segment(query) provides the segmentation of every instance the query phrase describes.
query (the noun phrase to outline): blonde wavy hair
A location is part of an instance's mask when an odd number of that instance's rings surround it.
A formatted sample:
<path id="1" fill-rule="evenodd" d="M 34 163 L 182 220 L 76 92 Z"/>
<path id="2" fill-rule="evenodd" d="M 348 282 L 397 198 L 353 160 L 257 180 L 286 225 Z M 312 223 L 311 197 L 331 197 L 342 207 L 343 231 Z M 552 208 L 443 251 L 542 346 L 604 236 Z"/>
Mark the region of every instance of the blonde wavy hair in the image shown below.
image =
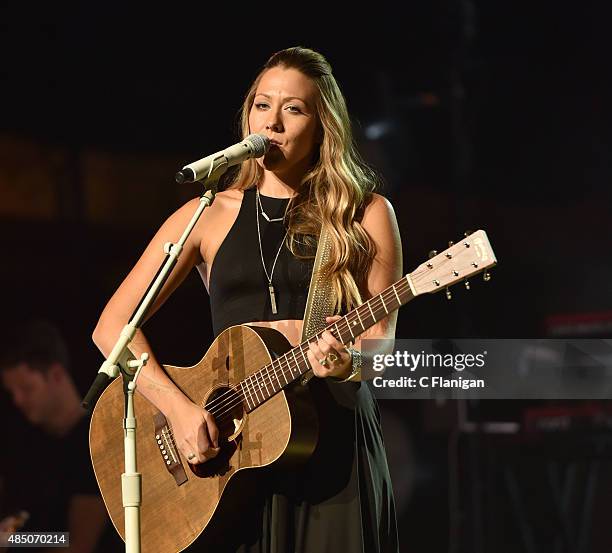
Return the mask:
<path id="1" fill-rule="evenodd" d="M 328 232 L 331 244 L 330 261 L 320 269 L 329 276 L 334 294 L 336 312 L 352 309 L 362 303 L 362 292 L 367 290 L 367 277 L 376 252 L 374 244 L 360 223 L 364 209 L 371 198 L 371 193 L 380 183 L 378 176 L 365 164 L 356 149 L 345 99 L 332 73 L 331 66 L 320 53 L 302 47 L 292 47 L 273 54 L 264 66 L 247 93 L 240 114 L 241 133 L 243 138 L 249 135 L 249 115 L 260 80 L 268 68 L 279 67 L 295 69 L 311 79 L 318 90 L 316 109 L 322 129 L 322 141 L 314 156 L 311 168 L 304 176 L 297 194 L 291 201 L 286 215 L 288 228 L 287 244 L 292 254 L 301 259 L 311 259 L 315 256 L 318 237 L 322 227 Z M 227 188 L 245 190 L 256 186 L 263 174 L 263 169 L 253 158 L 242 164 Z"/>

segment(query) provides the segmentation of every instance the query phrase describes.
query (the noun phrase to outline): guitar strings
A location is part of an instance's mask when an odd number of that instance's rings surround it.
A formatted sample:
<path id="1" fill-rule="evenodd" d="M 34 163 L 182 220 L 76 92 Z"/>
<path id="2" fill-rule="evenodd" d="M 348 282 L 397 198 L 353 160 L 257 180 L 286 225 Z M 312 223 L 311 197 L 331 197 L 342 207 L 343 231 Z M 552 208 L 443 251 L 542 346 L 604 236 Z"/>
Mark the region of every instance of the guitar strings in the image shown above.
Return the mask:
<path id="1" fill-rule="evenodd" d="M 369 300 L 353 310 L 341 320 L 328 326 L 315 336 L 293 348 L 269 364 L 268 364 L 237 384 L 241 386 L 241 392 L 235 387 L 216 398 L 207 407 L 210 412 L 220 407 L 219 402 L 232 399 L 237 394 L 243 393 L 248 406 L 248 397 L 244 390 L 245 385 L 252 399 L 253 395 L 259 404 L 259 400 L 257 388 L 253 386 L 253 379 L 255 384 L 259 389 L 259 393 L 263 393 L 263 386 L 267 387 L 268 384 L 273 387 L 274 381 L 280 382 L 277 367 L 274 367 L 274 363 L 278 362 L 281 373 L 286 382 L 285 386 L 296 378 L 293 374 L 294 369 L 299 370 L 300 364 L 294 356 L 293 360 L 289 357 L 289 353 L 293 353 L 296 350 L 300 350 L 305 362 L 308 363 L 303 347 L 309 345 L 314 338 L 318 338 L 327 330 L 333 333 L 332 329 L 336 324 L 341 323 L 352 336 L 351 327 L 346 321 L 352 320 L 356 320 L 355 314 L 357 310 L 365 306 L 365 304 L 371 302 L 376 299 L 382 304 L 381 296 L 394 296 L 395 294 L 390 286 L 389 288 Z M 405 292 L 405 284 L 401 283 L 395 287 L 403 286 L 404 290 L 400 290 L 400 294 Z M 290 380 L 287 379 L 287 367 L 289 370 Z M 337 332 L 341 334 L 345 333 L 338 329 Z M 272 375 L 270 369 L 274 369 L 274 374 Z M 293 369 L 291 364 L 296 365 Z M 360 323 L 361 319 L 357 313 Z M 340 336 L 336 338 L 341 341 Z M 380 307 L 376 307 L 377 312 Z M 386 297 L 387 301 L 390 297 Z M 366 330 L 364 329 L 360 334 Z"/>
<path id="2" fill-rule="evenodd" d="M 270 367 L 274 369 L 274 377 L 278 383 L 280 381 L 277 368 L 273 366 L 277 361 L 282 375 L 287 382 L 287 373 L 286 369 L 288 368 L 292 382 L 295 378 L 290 364 L 295 363 L 288 356 L 289 353 L 299 348 L 304 356 L 303 346 L 308 346 L 310 342 L 314 338 L 310 338 L 308 342 L 304 342 L 277 359 L 251 375 L 246 379 L 238 383 L 241 387 L 241 391 L 238 391 L 236 387 L 234 387 L 217 398 L 215 398 L 216 405 L 213 406 L 214 402 L 209 405 L 208 409 L 214 416 L 219 417 L 227 413 L 227 412 L 243 402 L 244 401 L 240 399 L 228 407 L 227 405 L 218 404 L 218 400 L 224 399 L 221 403 L 229 401 L 242 394 L 247 402 L 247 406 L 250 406 L 242 384 L 249 380 L 255 379 L 255 384 L 259 386 L 259 393 L 264 397 L 264 401 L 282 389 L 282 387 L 275 391 L 266 398 L 263 395 L 263 386 L 265 386 L 267 391 L 267 384 L 273 387 L 273 378 L 270 374 Z M 356 320 L 354 316 L 356 310 L 359 309 L 367 303 L 372 302 L 372 306 L 376 304 L 375 299 L 380 304 L 374 309 L 379 312 L 382 305 L 385 304 L 384 299 L 388 300 L 396 295 L 392 289 L 394 285 L 397 288 L 402 287 L 404 288 L 398 292 L 404 293 L 407 282 L 402 282 L 401 284 L 393 285 L 376 296 L 365 302 L 360 306 L 345 316 L 344 320 L 337 321 L 343 324 L 352 336 L 351 328 L 347 322 L 353 315 L 353 320 Z M 256 400 L 257 405 L 263 403 L 258 396 L 258 391 L 254 388 L 250 389 L 248 388 L 251 398 L 254 396 Z M 330 329 L 338 323 L 333 323 L 314 337 L 318 337 L 326 330 L 334 332 Z M 213 409 L 217 410 L 222 407 L 227 407 L 229 409 L 218 414 L 213 413 Z M 399 304 L 398 307 L 394 308 L 391 312 L 396 310 L 399 308 Z M 299 370 L 299 362 L 296 368 Z M 253 385 L 247 383 L 247 387 Z M 387 313 L 383 306 L 385 313 Z"/>
<path id="3" fill-rule="evenodd" d="M 291 366 L 292 361 L 287 357 L 288 351 L 280 357 L 240 382 L 241 391 L 239 392 L 236 387 L 215 399 L 217 401 L 231 393 L 230 397 L 225 397 L 224 402 L 230 401 L 237 396 L 239 400 L 228 406 L 222 403 L 215 406 L 215 410 L 225 407 L 225 410 L 217 414 L 213 413 L 212 406 L 209 410 L 214 416 L 220 420 L 237 406 L 245 402 L 239 397 L 241 393 L 248 405 L 248 400 L 244 390 L 243 382 L 244 383 L 255 378 L 255 384 L 259 385 L 259 392 L 265 400 L 260 402 L 256 388 L 250 389 L 246 384 L 252 399 L 253 395 L 257 401 L 257 407 L 280 391 L 283 387 L 273 393 L 266 398 L 263 394 L 262 383 L 268 393 L 267 384 L 270 384 L 274 390 L 272 377 L 270 374 L 270 367 L 274 369 L 274 376 L 279 383 L 280 381 L 274 363 L 278 362 L 278 368 L 281 369 L 281 373 L 286 380 L 286 368 L 289 368 L 291 381 L 295 380 Z M 385 299 L 393 298 L 398 291 L 403 294 L 409 284 L 405 275 L 398 283 L 392 285 L 373 298 L 371 298 L 350 312 L 344 317 L 336 323 L 331 324 L 318 334 L 289 351 L 291 352 L 299 349 L 304 356 L 303 346 L 308 345 L 313 338 L 319 338 L 324 331 L 328 330 L 333 333 L 331 328 L 339 323 L 343 324 L 352 336 L 351 328 L 347 322 L 360 309 L 367 304 L 372 303 L 369 309 L 378 302 L 379 304 L 374 310 L 379 311 L 381 305 L 386 314 L 390 313 L 385 309 L 386 305 Z M 432 277 L 429 270 L 424 268 L 419 270 L 418 267 L 410 276 L 414 284 L 418 283 L 423 280 L 431 280 Z M 402 305 L 401 303 L 390 312 L 397 310 Z M 283 358 L 286 358 L 287 362 L 283 367 Z M 361 317 L 357 314 L 357 315 L 361 323 Z M 299 362 L 296 368 L 299 370 Z M 341 338 L 335 337 L 341 341 Z"/>
<path id="4" fill-rule="evenodd" d="M 240 383 L 242 398 L 240 392 L 234 387 L 224 394 L 223 401 L 219 403 L 220 397 L 216 398 L 217 404 L 213 406 L 209 404 L 208 409 L 215 417 L 220 418 L 239 405 L 244 404 L 245 400 L 248 408 L 250 404 L 259 405 L 282 389 L 282 384 L 278 391 L 274 389 L 274 379 L 280 384 L 279 371 L 288 384 L 295 379 L 294 370 L 300 370 L 300 365 L 295 354 L 293 361 L 288 354 L 293 352 L 298 348 L 302 354 L 305 362 L 309 363 L 304 353 L 304 346 L 308 346 L 312 338 L 308 342 L 304 342 L 277 359 L 271 364 L 267 365 Z M 350 327 L 347 322 L 350 318 L 351 312 L 346 317 L 345 321 L 339 321 L 350 331 Z M 259 391 L 254 388 L 252 383 L 246 382 L 252 378 L 259 387 Z M 334 323 L 322 331 L 317 336 L 326 330 L 330 330 L 338 323 Z M 250 401 L 245 392 L 243 382 L 250 394 Z M 274 393 L 270 394 L 268 384 L 272 387 Z M 344 334 L 338 327 L 338 333 Z M 274 369 L 274 374 L 269 370 Z M 224 407 L 224 411 L 218 412 Z M 286 378 L 289 373 L 290 379 Z M 266 398 L 266 391 L 269 397 Z M 260 396 L 264 399 L 261 402 Z M 298 371 L 298 375 L 303 374 Z"/>
<path id="5" fill-rule="evenodd" d="M 295 378 L 291 366 L 292 361 L 287 356 L 288 352 L 277 359 L 238 383 L 241 388 L 240 392 L 235 386 L 217 398 L 208 406 L 209 412 L 219 419 L 245 401 L 250 405 L 244 389 L 244 382 L 251 397 L 255 397 L 257 406 L 276 394 L 281 388 L 265 398 L 263 390 L 264 385 L 269 395 L 267 386 L 269 383 L 274 391 L 272 376 L 269 369 L 274 368 L 274 378 L 280 383 L 277 368 L 273 366 L 277 361 L 282 375 L 286 379 L 288 367 L 292 382 Z M 352 336 L 351 328 L 347 322 L 360 309 L 367 304 L 372 303 L 371 307 L 378 303 L 374 310 L 378 311 L 382 305 L 384 312 L 388 314 L 385 308 L 386 304 L 385 299 L 393 298 L 398 290 L 402 295 L 409 284 L 405 276 L 395 284 L 389 287 L 373 298 L 371 298 L 353 310 L 339 321 L 330 325 L 318 334 L 289 351 L 291 352 L 297 349 L 304 355 L 303 346 L 309 344 L 313 338 L 318 338 L 326 329 L 333 333 L 332 327 L 339 323 L 343 324 Z M 428 273 L 427 280 L 432 279 L 428 269 L 418 269 L 409 275 L 415 283 L 425 280 L 421 276 Z M 259 393 L 264 397 L 264 401 L 259 400 L 257 388 L 251 388 L 253 379 L 255 379 L 255 384 L 259 386 Z M 222 405 L 236 398 L 237 395 L 239 400 L 229 405 Z M 227 408 L 218 414 L 212 412 L 222 408 Z M 397 310 L 402 305 L 401 303 L 391 311 Z M 241 394 L 245 400 L 240 399 Z M 299 362 L 296 368 L 299 370 Z M 283 364 L 284 358 L 287 362 Z"/>
<path id="6" fill-rule="evenodd" d="M 244 390 L 243 383 L 255 379 L 255 384 L 259 386 L 259 394 L 265 399 L 262 402 L 258 396 L 258 391 L 254 388 L 249 391 L 251 398 L 251 402 L 255 403 L 259 405 L 274 395 L 283 388 L 282 386 L 272 394 L 269 394 L 268 383 L 274 391 L 272 376 L 270 373 L 270 368 L 274 369 L 274 378 L 279 382 L 278 368 L 287 382 L 287 373 L 286 369 L 289 369 L 290 381 L 295 380 L 291 366 L 292 362 L 287 355 L 297 349 L 301 350 L 302 355 L 304 355 L 303 347 L 308 345 L 314 338 L 318 338 L 325 330 L 329 330 L 333 335 L 332 327 L 339 323 L 345 326 L 349 333 L 353 336 L 350 325 L 348 323 L 352 315 L 356 321 L 355 312 L 368 303 L 372 302 L 369 308 L 375 307 L 371 311 L 376 311 L 383 310 L 387 315 L 387 311 L 384 307 L 389 299 L 393 298 L 396 294 L 392 287 L 401 287 L 405 288 L 398 293 L 404 293 L 408 284 L 404 276 L 403 282 L 397 285 L 393 285 L 353 310 L 341 320 L 328 326 L 318 334 L 294 348 L 277 359 L 238 383 L 242 389 L 240 393 L 235 386 L 234 387 L 215 399 L 208 407 L 208 411 L 220 420 L 228 413 L 238 406 L 246 401 L 248 407 L 249 401 Z M 268 398 L 265 397 L 262 385 L 266 387 Z M 390 312 L 389 313 L 398 309 L 401 303 Z M 224 411 L 217 413 L 220 408 L 225 408 Z M 230 402 L 235 399 L 238 395 L 238 401 Z M 278 361 L 278 367 L 273 366 Z M 296 368 L 299 372 L 299 362 Z M 223 404 L 229 401 L 231 405 Z M 338 330 L 341 335 L 344 332 Z M 240 399 L 241 393 L 244 399 Z M 252 400 L 254 395 L 256 402 Z M 219 404 L 219 402 L 223 397 L 223 401 Z M 213 402 L 218 402 L 215 406 Z"/>

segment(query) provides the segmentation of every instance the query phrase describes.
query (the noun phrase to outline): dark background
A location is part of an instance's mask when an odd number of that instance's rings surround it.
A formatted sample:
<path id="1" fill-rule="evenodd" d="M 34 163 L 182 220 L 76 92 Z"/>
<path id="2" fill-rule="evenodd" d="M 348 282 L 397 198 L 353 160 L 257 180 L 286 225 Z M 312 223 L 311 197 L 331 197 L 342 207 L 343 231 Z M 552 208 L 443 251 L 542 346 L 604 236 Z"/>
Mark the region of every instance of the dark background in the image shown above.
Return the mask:
<path id="1" fill-rule="evenodd" d="M 76 11 L 13 9 L 0 24 L 0 46 L 3 56 L 0 72 L 0 244 L 4 253 L 0 275 L 3 325 L 35 315 L 55 320 L 71 344 L 78 383 L 85 391 L 102 359 L 89 338 L 104 305 L 164 218 L 199 191 L 196 185 L 176 186 L 172 175 L 181 166 L 237 141 L 237 114 L 245 91 L 271 52 L 297 44 L 320 50 L 329 60 L 348 101 L 361 151 L 386 180 L 383 191 L 395 208 L 403 241 L 405 274 L 469 229 L 486 229 L 500 264 L 487 284 L 474 276 L 470 292 L 456 285 L 451 303 L 442 294 L 418 298 L 399 312 L 398 338 L 607 336 L 612 326 L 611 193 L 612 161 L 610 109 L 608 10 L 585 3 L 528 3 L 448 0 L 359 8 L 355 5 L 336 15 L 329 6 L 268 4 L 229 8 L 218 6 L 196 11 L 127 14 L 125 8 L 94 4 Z M 526 546 L 511 480 L 493 457 L 488 437 L 457 435 L 456 405 L 437 406 L 431 402 L 389 401 L 380 403 L 399 508 L 402 550 L 501 551 L 503 541 L 512 552 Z M 515 470 L 517 486 L 531 491 L 522 500 L 537 543 L 551 545 L 558 529 L 553 488 L 540 485 L 557 462 L 563 475 L 570 457 L 586 481 L 597 470 L 599 493 L 590 504 L 579 494 L 570 497 L 571 508 L 584 515 L 585 551 L 608 550 L 612 539 L 606 531 L 603 504 L 607 464 L 568 436 L 557 456 L 542 437 L 542 451 L 534 447 L 533 464 Z M 146 328 L 162 362 L 187 366 L 202 356 L 211 340 L 207 293 L 198 277 L 194 273 Z M 469 406 L 469 416 L 483 419 L 521 419 L 527 406 L 514 401 Z M 9 438 L 18 440 L 26 428 L 2 395 L 2 414 L 9 422 Z M 508 446 L 507 460 L 526 451 L 519 439 Z M 4 459 L 19 459 L 24 452 L 14 447 Z"/>

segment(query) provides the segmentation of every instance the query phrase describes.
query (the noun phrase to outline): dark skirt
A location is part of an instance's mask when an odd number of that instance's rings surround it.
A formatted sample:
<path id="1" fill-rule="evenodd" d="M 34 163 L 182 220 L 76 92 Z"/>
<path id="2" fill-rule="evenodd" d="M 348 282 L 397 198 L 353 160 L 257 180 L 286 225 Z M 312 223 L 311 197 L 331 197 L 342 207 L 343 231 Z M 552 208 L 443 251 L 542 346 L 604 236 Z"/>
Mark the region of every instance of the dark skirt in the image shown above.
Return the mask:
<path id="1" fill-rule="evenodd" d="M 326 379 L 313 378 L 308 384 L 319 415 L 319 441 L 314 454 L 302 468 L 290 472 L 283 469 L 264 470 L 236 517 L 236 522 L 220 537 L 202 536 L 189 548 L 188 552 L 241 553 L 398 553 L 395 507 L 381 430 L 378 406 L 367 385 L 360 383 L 341 383 Z"/>

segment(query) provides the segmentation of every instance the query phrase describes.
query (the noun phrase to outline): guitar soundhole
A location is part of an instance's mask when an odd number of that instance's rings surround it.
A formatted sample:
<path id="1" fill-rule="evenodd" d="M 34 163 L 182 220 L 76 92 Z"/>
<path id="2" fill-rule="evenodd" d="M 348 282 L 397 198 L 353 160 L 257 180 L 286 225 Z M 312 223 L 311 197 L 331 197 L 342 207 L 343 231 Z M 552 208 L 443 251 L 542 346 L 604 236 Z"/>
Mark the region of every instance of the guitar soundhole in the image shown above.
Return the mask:
<path id="1" fill-rule="evenodd" d="M 194 474 L 200 477 L 222 475 L 231 469 L 230 460 L 237 448 L 241 439 L 241 431 L 245 414 L 241 397 L 232 387 L 220 387 L 213 390 L 203 406 L 214 415 L 219 432 L 219 443 L 221 450 L 216 457 L 198 465 L 188 465 Z"/>

